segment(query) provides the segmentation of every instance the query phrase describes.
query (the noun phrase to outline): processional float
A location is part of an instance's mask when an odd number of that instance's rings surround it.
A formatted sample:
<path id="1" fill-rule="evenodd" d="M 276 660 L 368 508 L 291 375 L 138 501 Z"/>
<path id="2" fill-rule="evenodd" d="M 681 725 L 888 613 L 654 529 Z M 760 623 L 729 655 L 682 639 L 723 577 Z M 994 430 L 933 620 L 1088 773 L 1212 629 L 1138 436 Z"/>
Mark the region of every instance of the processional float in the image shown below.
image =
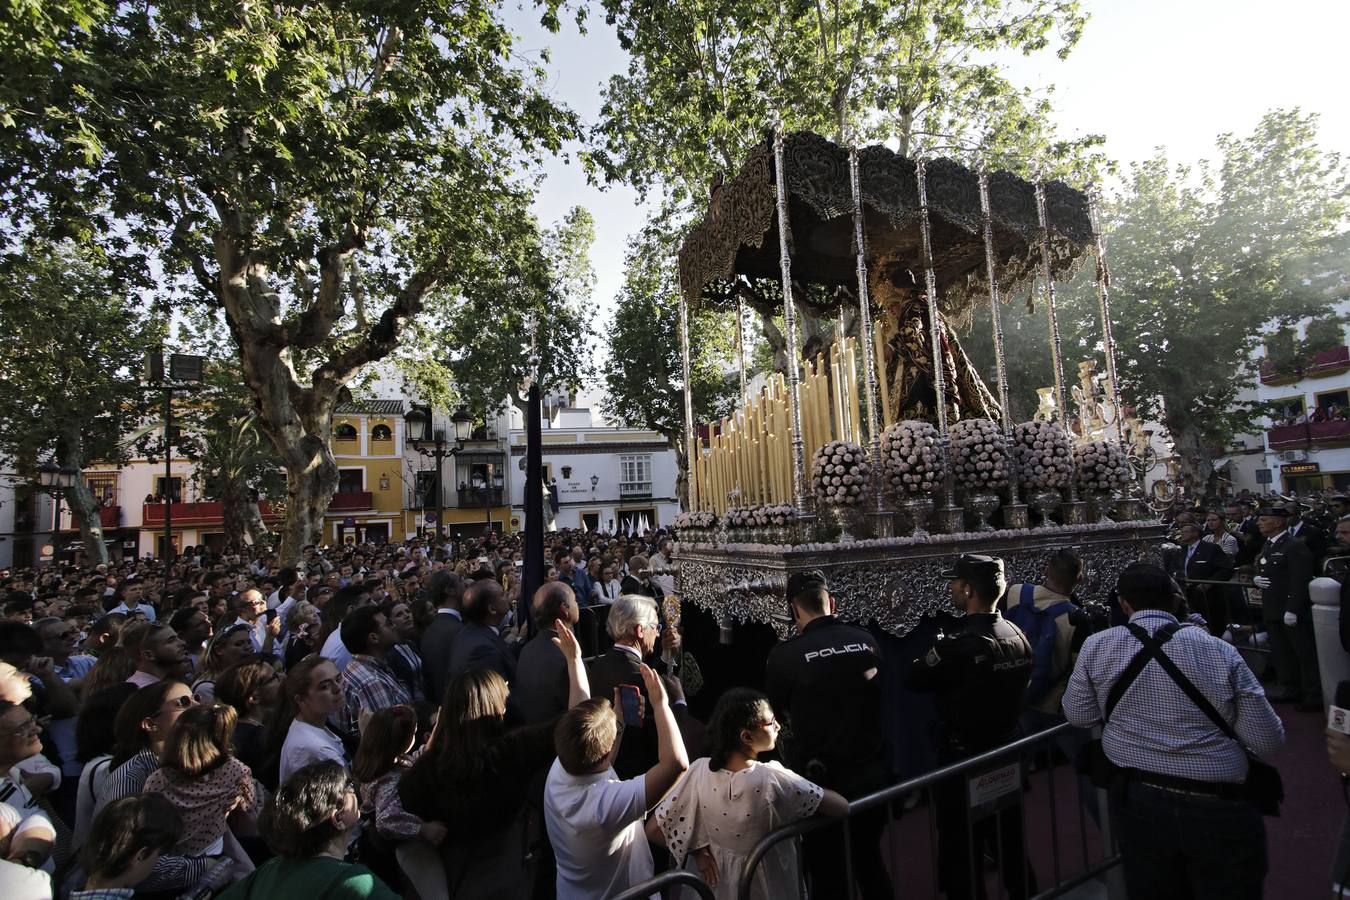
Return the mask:
<path id="1" fill-rule="evenodd" d="M 1040 579 L 1050 552 L 1071 545 L 1083 555 L 1086 577 L 1079 595 L 1089 601 L 1105 599 L 1120 568 L 1155 549 L 1160 532 L 1137 498 L 1123 496 L 1129 475 L 1110 324 L 1110 284 L 1092 198 L 1059 182 L 1032 183 L 1008 172 L 976 172 L 947 159 L 912 160 L 883 147 L 845 148 L 814 134 L 776 132 L 751 151 L 739 173 L 716 187 L 704 217 L 692 228 L 679 253 L 689 509 L 676 520 L 682 595 L 723 621 L 768 622 L 785 631 L 783 587 L 792 572 L 818 568 L 827 574 L 841 616 L 901 635 L 948 601 L 942 570 L 956 553 L 983 552 L 1004 557 L 1010 581 Z M 689 392 L 689 313 L 706 304 L 782 317 L 786 363 L 752 398 L 746 395 L 742 370 L 742 406 L 731 416 L 699 429 Z M 1090 259 L 1095 260 L 1106 367 L 1102 390 L 1115 417 L 1111 436 L 1075 435 L 1068 411 L 1055 287 Z M 1043 294 L 1055 380 L 1052 415 L 1017 425 L 1010 415 L 999 298 L 1038 288 Z M 995 353 L 995 389 L 988 389 L 957 340 L 956 328 L 980 304 L 989 304 Z M 800 310 L 844 319 L 842 303 L 856 312 L 856 336 L 837 328 L 829 346 L 816 334 L 803 360 Z"/>

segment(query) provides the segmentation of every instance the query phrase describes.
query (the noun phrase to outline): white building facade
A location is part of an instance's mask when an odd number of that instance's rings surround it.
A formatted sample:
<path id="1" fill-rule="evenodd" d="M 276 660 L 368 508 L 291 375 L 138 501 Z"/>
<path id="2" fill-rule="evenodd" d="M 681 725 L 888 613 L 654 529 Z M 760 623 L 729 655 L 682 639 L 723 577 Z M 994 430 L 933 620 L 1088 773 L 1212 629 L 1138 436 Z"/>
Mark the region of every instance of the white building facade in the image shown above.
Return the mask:
<path id="1" fill-rule="evenodd" d="M 587 408 L 563 405 L 547 409 L 542 431 L 543 483 L 554 497 L 545 499 L 547 521 L 549 500 L 555 498 L 558 506 L 552 522 L 556 529 L 573 528 L 608 532 L 642 530 L 671 525 L 680 508 L 677 490 L 678 467 L 676 454 L 662 435 L 651 431 L 609 427 Z M 524 511 L 526 435 L 521 415 L 513 409 L 509 443 L 510 458 L 508 486 L 511 500 L 513 529 L 523 527 Z"/>

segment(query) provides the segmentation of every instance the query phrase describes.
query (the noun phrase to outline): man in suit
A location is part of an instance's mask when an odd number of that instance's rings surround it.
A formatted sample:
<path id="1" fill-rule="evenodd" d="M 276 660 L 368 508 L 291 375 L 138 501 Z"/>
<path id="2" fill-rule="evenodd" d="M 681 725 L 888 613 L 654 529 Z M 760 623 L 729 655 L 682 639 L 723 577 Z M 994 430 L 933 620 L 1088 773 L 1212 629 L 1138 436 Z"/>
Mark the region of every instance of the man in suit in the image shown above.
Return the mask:
<path id="1" fill-rule="evenodd" d="M 679 651 L 679 636 L 675 629 L 668 629 L 661 635 L 656 602 L 645 596 L 624 594 L 610 608 L 606 626 L 615 644 L 591 662 L 588 670 L 592 697 L 611 699 L 620 684 L 638 687 L 644 709 L 649 702 L 643 683 L 640 666 L 645 661 L 664 676 L 666 666 L 653 654 L 659 641 L 666 650 Z M 657 735 L 649 715 L 644 715 L 641 724 L 629 724 L 612 766 L 621 779 L 636 777 L 651 768 L 658 759 Z M 682 733 L 689 734 L 692 725 L 678 680 L 667 679 L 667 690 L 671 692 L 671 704 Z"/>
<path id="2" fill-rule="evenodd" d="M 1240 547 L 1234 563 L 1239 566 L 1252 564 L 1263 541 L 1258 528 L 1256 518 L 1250 514 L 1250 508 L 1244 503 L 1236 501 L 1229 503 L 1226 508 L 1227 521 L 1236 524 L 1236 535 Z"/>
<path id="3" fill-rule="evenodd" d="M 575 626 L 579 618 L 579 609 L 571 589 L 561 581 L 543 584 L 534 594 L 531 608 L 538 632 L 521 647 L 511 694 L 525 724 L 532 724 L 547 721 L 567 710 L 569 685 L 567 677 L 566 659 L 554 639 L 557 635 L 557 623 L 561 621 L 570 628 Z"/>
<path id="4" fill-rule="evenodd" d="M 495 579 L 481 579 L 469 585 L 464 591 L 461 610 L 464 622 L 451 645 L 446 679 L 450 681 L 472 668 L 488 668 L 498 672 L 506 681 L 511 682 L 515 678 L 516 664 L 515 651 L 500 637 L 499 628 L 509 611 L 510 603 L 501 586 Z"/>
<path id="5" fill-rule="evenodd" d="M 1181 528 L 1178 536 L 1182 546 L 1182 552 L 1170 574 L 1183 584 L 1190 608 L 1205 618 L 1210 633 L 1220 638 L 1228 626 L 1227 591 L 1221 586 L 1205 584 L 1184 584 L 1188 580 L 1226 581 L 1231 577 L 1233 565 L 1230 557 L 1216 544 L 1202 540 L 1203 530 L 1198 524 L 1188 524 Z"/>
<path id="6" fill-rule="evenodd" d="M 1313 576 L 1313 558 L 1307 546 L 1290 533 L 1288 507 L 1270 506 L 1258 510 L 1258 523 L 1266 540 L 1257 558 L 1258 574 L 1253 580 L 1263 594 L 1263 620 L 1267 630 L 1272 659 L 1277 671 L 1279 687 L 1267 695 L 1274 702 L 1296 702 L 1299 711 L 1312 711 L 1321 709 L 1321 691 L 1308 585 Z"/>
<path id="7" fill-rule="evenodd" d="M 429 598 L 436 606 L 436 617 L 421 637 L 421 646 L 426 697 L 437 704 L 442 701 L 448 681 L 447 672 L 451 646 L 462 625 L 461 603 L 464 587 L 462 580 L 450 570 L 441 570 L 434 573 L 428 581 L 426 588 Z"/>
<path id="8" fill-rule="evenodd" d="M 1314 562 L 1314 569 L 1327 550 L 1328 542 L 1326 531 L 1303 519 L 1302 515 L 1303 509 L 1302 505 L 1298 500 L 1287 502 L 1288 520 L 1287 525 L 1290 535 L 1303 542 L 1309 551 Z"/>

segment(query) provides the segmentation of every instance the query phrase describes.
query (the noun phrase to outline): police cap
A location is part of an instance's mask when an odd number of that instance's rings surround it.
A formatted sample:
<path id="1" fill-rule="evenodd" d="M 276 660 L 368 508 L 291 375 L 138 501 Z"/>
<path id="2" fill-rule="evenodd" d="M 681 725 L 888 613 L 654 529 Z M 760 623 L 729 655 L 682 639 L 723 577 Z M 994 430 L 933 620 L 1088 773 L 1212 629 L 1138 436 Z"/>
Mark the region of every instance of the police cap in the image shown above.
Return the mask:
<path id="1" fill-rule="evenodd" d="M 985 555 L 973 554 L 962 554 L 942 573 L 942 577 L 949 579 L 984 580 L 1004 577 L 1004 564 L 1002 559 Z"/>
<path id="2" fill-rule="evenodd" d="M 804 572 L 796 572 L 791 574 L 788 579 L 786 592 L 788 601 L 792 601 L 803 594 L 821 588 L 828 590 L 828 585 L 824 574 L 818 570 L 809 570 Z"/>

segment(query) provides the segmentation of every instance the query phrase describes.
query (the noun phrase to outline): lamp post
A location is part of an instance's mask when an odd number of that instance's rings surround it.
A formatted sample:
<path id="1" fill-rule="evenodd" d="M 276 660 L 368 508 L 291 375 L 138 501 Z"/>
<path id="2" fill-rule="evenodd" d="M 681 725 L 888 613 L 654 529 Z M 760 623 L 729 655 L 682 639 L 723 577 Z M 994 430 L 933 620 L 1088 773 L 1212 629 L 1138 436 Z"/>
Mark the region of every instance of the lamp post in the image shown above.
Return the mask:
<path id="1" fill-rule="evenodd" d="M 59 552 L 58 543 L 61 496 L 65 490 L 73 488 L 79 475 L 78 469 L 68 466 L 58 466 L 51 460 L 38 467 L 39 483 L 42 489 L 53 496 L 54 506 L 51 542 L 52 546 L 52 563 L 56 562 Z"/>
<path id="2" fill-rule="evenodd" d="M 436 502 L 435 540 L 438 546 L 442 533 L 444 504 L 443 481 L 443 462 L 446 456 L 455 456 L 464 449 L 465 441 L 470 437 L 473 421 L 472 416 L 462 408 L 456 411 L 451 419 L 455 432 L 455 443 L 447 448 L 445 430 L 433 428 L 430 407 L 414 405 L 404 417 L 408 430 L 408 438 L 421 456 L 434 461 L 435 470 Z M 419 445 L 431 442 L 432 450 Z"/>
<path id="3" fill-rule="evenodd" d="M 158 382 L 163 391 L 164 444 L 165 467 L 163 501 L 164 505 L 164 546 L 163 561 L 166 579 L 175 555 L 172 540 L 172 505 L 175 499 L 172 472 L 172 396 L 175 389 L 182 389 L 190 383 L 204 382 L 204 356 L 170 353 L 166 372 L 163 356 L 158 352 L 150 353 L 150 377 Z"/>

